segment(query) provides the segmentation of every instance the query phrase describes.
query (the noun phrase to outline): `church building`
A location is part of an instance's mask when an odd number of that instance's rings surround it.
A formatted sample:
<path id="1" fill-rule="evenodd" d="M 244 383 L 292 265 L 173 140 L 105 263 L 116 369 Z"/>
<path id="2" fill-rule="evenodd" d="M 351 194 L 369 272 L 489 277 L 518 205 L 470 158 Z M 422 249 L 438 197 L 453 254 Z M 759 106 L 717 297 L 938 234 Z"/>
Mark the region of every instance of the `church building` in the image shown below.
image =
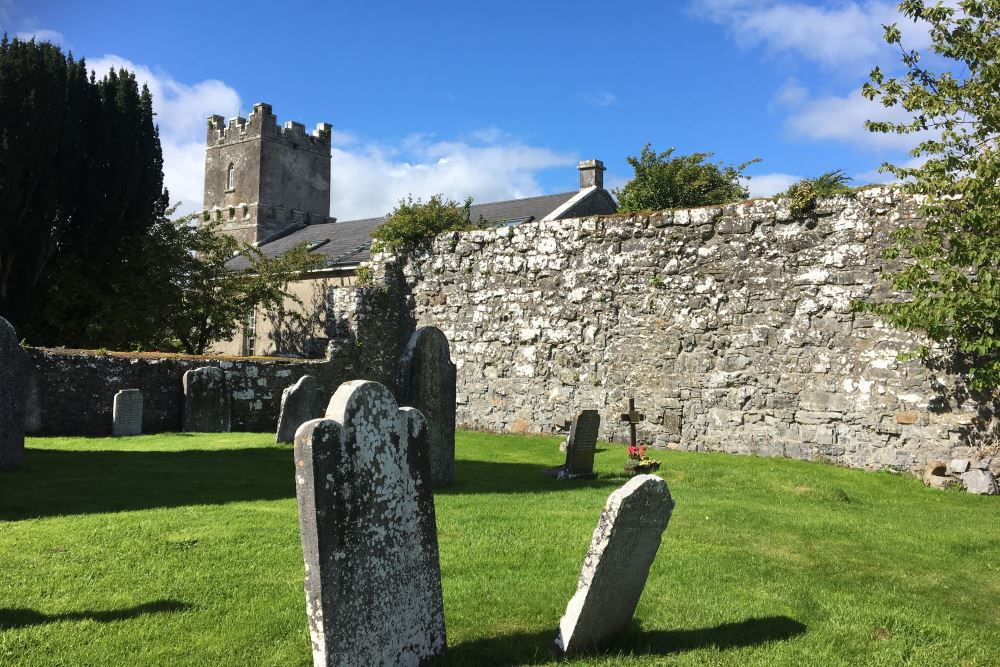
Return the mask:
<path id="1" fill-rule="evenodd" d="M 310 251 L 326 257 L 324 266 L 291 285 L 290 291 L 302 302 L 301 306 L 289 299 L 280 313 L 249 312 L 241 335 L 212 349 L 219 354 L 322 356 L 329 335 L 328 290 L 356 285 L 358 267 L 370 258 L 371 232 L 386 220 L 382 217 L 344 221 L 330 217 L 331 125 L 322 122 L 308 135 L 301 123 L 289 121 L 280 128 L 269 104 L 255 104 L 248 118 L 232 118 L 226 124 L 222 116 L 208 117 L 203 220 L 221 220 L 221 231 L 256 246 L 267 256 L 277 256 L 305 242 Z M 556 194 L 472 205 L 471 217 L 507 226 L 616 212 L 616 202 L 603 186 L 604 165 L 599 159 L 579 163 L 580 189 Z M 236 257 L 228 265 L 236 272 L 250 268 L 245 258 Z"/>

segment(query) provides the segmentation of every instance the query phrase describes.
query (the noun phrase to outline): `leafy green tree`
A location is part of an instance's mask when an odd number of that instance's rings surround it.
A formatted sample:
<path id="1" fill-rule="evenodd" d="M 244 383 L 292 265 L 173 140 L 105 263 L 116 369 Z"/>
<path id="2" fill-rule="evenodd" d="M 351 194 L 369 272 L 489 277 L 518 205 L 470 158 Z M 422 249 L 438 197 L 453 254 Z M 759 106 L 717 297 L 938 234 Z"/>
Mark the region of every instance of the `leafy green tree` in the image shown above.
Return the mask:
<path id="1" fill-rule="evenodd" d="M 713 153 L 698 153 L 673 157 L 674 147 L 658 153 L 647 143 L 642 149 L 639 156 L 628 156 L 627 161 L 634 170 L 634 177 L 624 187 L 612 191 L 619 203 L 619 211 L 626 212 L 645 210 L 659 210 L 717 204 L 746 199 L 749 195 L 749 189 L 741 182 L 744 168 L 760 160 L 754 159 L 736 167 L 706 161 Z"/>
<path id="2" fill-rule="evenodd" d="M 861 308 L 877 314 L 899 328 L 923 331 L 941 349 L 939 353 L 923 345 L 912 353 L 927 360 L 956 361 L 967 368 L 972 389 L 991 392 L 1000 386 L 1000 157 L 1000 4 L 994 0 L 961 0 L 957 8 L 907 0 L 898 5 L 903 16 L 929 25 L 936 72 L 926 67 L 920 53 L 902 48 L 900 29 L 894 24 L 885 27 L 885 41 L 899 46 L 906 75 L 889 78 L 876 66 L 863 90 L 865 96 L 888 107 L 902 107 L 912 118 L 904 122 L 869 121 L 866 125 L 872 132 L 912 134 L 918 142 L 910 154 L 920 166 L 886 164 L 882 168 L 905 182 L 905 190 L 923 197 L 921 209 L 926 225 L 907 225 L 894 232 L 896 244 L 887 257 L 901 259 L 898 269 L 887 274 L 893 288 L 905 294 L 900 301 L 859 303 Z"/>
<path id="3" fill-rule="evenodd" d="M 149 90 L 139 88 L 132 72 L 112 71 L 99 80 L 89 74 L 85 62 L 63 54 L 56 45 L 3 37 L 0 41 L 0 309 L 31 341 L 72 345 L 99 343 L 90 336 L 100 331 L 94 319 L 116 292 L 145 277 L 124 271 L 127 250 L 140 247 L 141 240 L 164 214 L 168 199 L 162 180 L 162 155 Z"/>
<path id="4" fill-rule="evenodd" d="M 373 252 L 383 250 L 396 251 L 403 250 L 446 231 L 459 231 L 479 228 L 479 224 L 471 220 L 471 211 L 472 197 L 467 198 L 463 205 L 447 198 L 441 194 L 434 195 L 425 203 L 410 196 L 400 200 L 397 206 L 386 218 L 385 222 L 371 232 Z"/>
<path id="5" fill-rule="evenodd" d="M 255 308 L 278 309 L 286 299 L 299 300 L 288 292 L 288 283 L 299 278 L 306 271 L 321 267 L 326 257 L 311 254 L 304 243 L 277 257 L 268 257 L 253 245 L 242 243 L 218 231 L 219 223 L 192 225 L 190 217 L 176 221 L 164 220 L 152 245 L 156 262 L 168 262 L 172 268 L 160 290 L 157 313 L 148 313 L 148 322 L 159 322 L 162 327 L 159 349 L 176 349 L 193 354 L 204 354 L 213 343 L 232 339 L 237 333 L 245 316 Z M 235 256 L 242 256 L 249 261 L 249 267 L 241 271 L 233 270 L 230 264 Z"/>

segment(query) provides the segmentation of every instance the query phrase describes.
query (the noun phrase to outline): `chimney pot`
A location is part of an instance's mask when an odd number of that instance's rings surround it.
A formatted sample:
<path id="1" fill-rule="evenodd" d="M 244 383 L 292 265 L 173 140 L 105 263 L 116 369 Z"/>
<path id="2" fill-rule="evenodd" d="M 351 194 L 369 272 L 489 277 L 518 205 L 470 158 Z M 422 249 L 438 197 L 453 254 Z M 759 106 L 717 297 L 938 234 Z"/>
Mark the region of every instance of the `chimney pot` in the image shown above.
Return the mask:
<path id="1" fill-rule="evenodd" d="M 597 159 L 581 161 L 578 166 L 580 173 L 580 189 L 582 190 L 591 187 L 603 188 L 603 173 L 605 169 L 602 161 Z"/>

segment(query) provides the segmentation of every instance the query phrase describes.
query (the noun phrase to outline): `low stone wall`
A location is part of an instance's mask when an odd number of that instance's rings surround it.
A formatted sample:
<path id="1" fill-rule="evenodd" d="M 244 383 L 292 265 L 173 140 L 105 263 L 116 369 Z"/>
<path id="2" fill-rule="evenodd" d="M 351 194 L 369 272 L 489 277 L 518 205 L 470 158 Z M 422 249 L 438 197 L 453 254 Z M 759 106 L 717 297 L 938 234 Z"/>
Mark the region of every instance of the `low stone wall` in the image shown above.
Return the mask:
<path id="1" fill-rule="evenodd" d="M 342 354 L 328 360 L 289 360 L 279 359 L 190 357 L 110 354 L 46 349 L 27 349 L 32 368 L 29 377 L 26 426 L 28 433 L 39 435 L 78 435 L 101 436 L 111 434 L 113 396 L 122 389 L 140 389 L 144 396 L 143 433 L 181 431 L 183 400 L 181 380 L 184 372 L 203 366 L 218 366 L 225 372 L 227 387 L 232 396 L 232 430 L 271 432 L 276 426 L 282 391 L 306 373 L 316 376 L 326 401 L 341 383 L 354 378 L 356 366 L 353 357 Z"/>
<path id="2" fill-rule="evenodd" d="M 962 387 L 955 377 L 934 375 L 918 362 L 898 362 L 897 353 L 912 348 L 914 337 L 851 310 L 851 301 L 881 290 L 882 254 L 893 228 L 916 219 L 917 204 L 893 189 L 879 188 L 821 201 L 808 215 L 792 216 L 785 202 L 768 200 L 651 214 L 562 220 L 439 236 L 430 251 L 404 260 L 405 301 L 418 325 L 433 324 L 446 332 L 458 370 L 459 423 L 466 427 L 500 431 L 560 431 L 580 409 L 598 408 L 603 416 L 603 436 L 622 441 L 628 433 L 618 418 L 630 396 L 647 418 L 639 427 L 640 439 L 656 446 L 829 460 L 855 467 L 917 469 L 930 460 L 974 456 L 974 431 L 988 424 L 994 407 L 955 400 Z"/>

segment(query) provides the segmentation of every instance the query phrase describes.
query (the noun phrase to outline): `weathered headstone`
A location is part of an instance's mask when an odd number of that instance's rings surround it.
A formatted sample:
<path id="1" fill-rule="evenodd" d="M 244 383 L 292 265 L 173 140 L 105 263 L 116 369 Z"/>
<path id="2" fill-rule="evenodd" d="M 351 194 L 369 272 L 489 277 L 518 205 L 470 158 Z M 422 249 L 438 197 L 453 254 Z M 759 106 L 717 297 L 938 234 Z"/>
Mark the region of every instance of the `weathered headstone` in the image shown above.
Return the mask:
<path id="1" fill-rule="evenodd" d="M 216 367 L 201 367 L 184 373 L 182 381 L 184 397 L 183 420 L 182 430 L 186 432 L 227 432 L 231 430 L 230 421 L 230 397 L 226 387 L 224 371 Z"/>
<path id="2" fill-rule="evenodd" d="M 425 419 L 416 408 L 399 408 L 390 391 L 376 382 L 355 381 L 342 384 L 331 399 L 326 418 L 307 421 L 295 434 L 294 464 L 302 543 L 306 568 L 305 593 L 315 667 L 350 665 L 423 665 L 444 653 L 446 644 L 434 502 L 431 490 Z"/>
<path id="3" fill-rule="evenodd" d="M 112 436 L 130 436 L 142 434 L 143 404 L 143 393 L 137 389 L 125 389 L 116 393 L 113 400 L 113 415 Z"/>
<path id="4" fill-rule="evenodd" d="M 593 471 L 593 464 L 597 438 L 600 427 L 600 413 L 596 410 L 583 410 L 573 422 L 566 448 L 566 463 L 562 466 L 546 469 L 544 473 L 561 480 L 578 479 L 591 479 L 597 476 Z"/>
<path id="5" fill-rule="evenodd" d="M 456 407 L 456 366 L 451 360 L 448 340 L 440 329 L 430 326 L 417 328 L 412 335 L 400 361 L 401 375 L 401 401 L 421 411 L 427 422 L 427 440 L 430 451 L 431 481 L 434 486 L 452 483 L 454 475 Z"/>
<path id="6" fill-rule="evenodd" d="M 282 395 L 276 434 L 276 443 L 293 443 L 296 431 L 302 424 L 322 414 L 318 401 L 318 384 L 316 378 L 310 375 L 303 375 L 296 383 L 284 389 Z"/>
<path id="7" fill-rule="evenodd" d="M 666 481 L 652 475 L 638 475 L 610 495 L 593 535 L 580 575 L 576 592 L 570 601 L 561 620 L 555 644 L 556 655 L 560 658 L 599 648 L 625 631 L 632 619 L 664 531 L 669 521 L 674 505 Z"/>
<path id="8" fill-rule="evenodd" d="M 20 466 L 24 456 L 25 398 L 27 390 L 27 362 L 18 342 L 16 331 L 6 319 L 0 317 L 0 470 L 12 470 Z"/>

